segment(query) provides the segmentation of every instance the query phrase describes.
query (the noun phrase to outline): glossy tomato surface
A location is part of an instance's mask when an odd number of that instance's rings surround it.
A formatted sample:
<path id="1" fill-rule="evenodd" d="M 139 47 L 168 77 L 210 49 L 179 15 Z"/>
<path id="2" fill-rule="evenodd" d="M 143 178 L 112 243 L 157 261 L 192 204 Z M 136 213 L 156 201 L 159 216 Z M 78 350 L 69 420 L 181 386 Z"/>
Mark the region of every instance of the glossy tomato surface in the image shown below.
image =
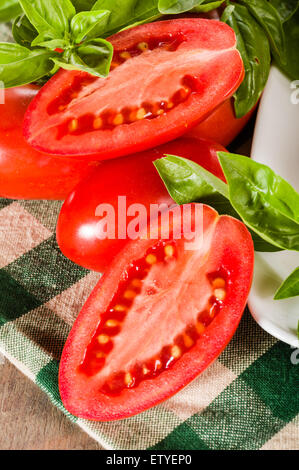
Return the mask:
<path id="1" fill-rule="evenodd" d="M 62 355 L 59 377 L 60 391 L 63 402 L 68 411 L 78 417 L 101 421 L 120 420 L 137 414 L 168 398 L 192 381 L 221 353 L 235 332 L 244 310 L 252 280 L 254 256 L 252 239 L 245 226 L 239 221 L 227 216 L 220 216 L 211 208 L 197 203 L 186 206 L 177 206 L 169 227 L 168 237 L 153 239 L 140 238 L 131 242 L 118 254 L 94 290 L 73 326 Z M 182 215 L 189 212 L 192 216 L 192 223 L 188 224 Z M 161 217 L 159 228 L 165 227 L 165 221 Z M 194 232 L 196 243 L 191 245 Z"/>
<path id="2" fill-rule="evenodd" d="M 124 212 L 128 212 L 136 204 L 142 204 L 149 215 L 151 204 L 165 204 L 169 205 L 174 204 L 152 162 L 166 154 L 178 155 L 193 160 L 220 178 L 224 178 L 217 156 L 217 151 L 226 151 L 223 147 L 210 141 L 192 138 L 181 138 L 156 148 L 123 158 L 104 162 L 90 176 L 83 180 L 79 184 L 66 200 L 59 216 L 57 227 L 57 241 L 63 253 L 70 259 L 80 265 L 93 270 L 103 272 L 114 257 L 127 242 L 128 237 L 123 232 L 123 228 L 115 233 L 115 239 L 109 238 L 103 239 L 99 204 L 110 204 L 115 212 L 115 226 L 118 227 L 118 223 Z M 135 216 L 134 209 L 125 225 L 125 230 Z"/>
<path id="3" fill-rule="evenodd" d="M 99 164 L 98 162 L 89 162 L 67 158 L 58 158 L 34 150 L 24 139 L 22 131 L 23 120 L 26 109 L 39 90 L 36 86 L 24 86 L 5 90 L 4 95 L 5 103 L 0 106 L 0 197 L 15 199 L 64 199 L 80 180 L 90 174 Z"/>
<path id="4" fill-rule="evenodd" d="M 224 146 L 228 146 L 237 136 L 243 129 L 253 115 L 256 108 L 256 106 L 248 113 L 241 118 L 236 118 L 234 108 L 234 103 L 232 98 L 223 103 L 201 123 L 186 133 L 186 136 L 204 138 L 214 140 Z"/>
<path id="5" fill-rule="evenodd" d="M 30 106 L 26 114 L 24 124 L 24 134 L 28 142 L 36 149 L 59 155 L 71 155 L 75 156 L 97 154 L 97 158 L 107 159 L 125 155 L 151 148 L 181 136 L 189 129 L 200 122 L 237 89 L 244 76 L 244 69 L 241 57 L 236 47 L 236 39 L 234 31 L 227 25 L 219 21 L 194 18 L 156 22 L 135 27 L 119 33 L 111 38 L 114 50 L 112 70 L 107 78 L 98 78 L 84 72 L 72 71 L 60 71 L 41 90 Z"/>

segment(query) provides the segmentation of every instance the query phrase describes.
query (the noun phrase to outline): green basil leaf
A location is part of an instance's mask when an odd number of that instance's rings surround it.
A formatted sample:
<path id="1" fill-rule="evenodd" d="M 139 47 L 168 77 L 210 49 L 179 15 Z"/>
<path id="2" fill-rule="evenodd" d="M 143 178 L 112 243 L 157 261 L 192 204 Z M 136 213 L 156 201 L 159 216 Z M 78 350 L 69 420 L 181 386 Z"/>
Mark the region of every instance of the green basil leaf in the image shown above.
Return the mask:
<path id="1" fill-rule="evenodd" d="M 82 70 L 99 77 L 106 77 L 109 72 L 113 54 L 113 45 L 103 39 L 95 39 L 93 40 L 86 41 L 80 46 L 66 51 L 61 58 L 54 59 L 55 64 L 67 70 Z"/>
<path id="2" fill-rule="evenodd" d="M 288 21 L 291 17 L 297 10 L 299 6 L 299 1 L 297 0 L 270 0 L 270 3 L 275 7 L 279 14 L 283 22 Z"/>
<path id="3" fill-rule="evenodd" d="M 30 50 L 17 44 L 5 43 L 0 43 L 0 81 L 4 83 L 5 88 L 15 87 L 30 83 L 38 80 L 42 77 L 50 73 L 53 68 L 53 63 L 51 58 L 54 55 L 50 52 L 43 49 Z"/>
<path id="4" fill-rule="evenodd" d="M 276 62 L 283 72 L 287 74 L 291 79 L 296 80 L 299 78 L 299 62 L 298 58 L 299 44 L 299 7 L 296 12 L 288 21 L 284 23 L 284 29 L 286 41 L 286 60 L 284 64 L 279 57 L 275 57 Z"/>
<path id="5" fill-rule="evenodd" d="M 245 115 L 251 110 L 258 100 L 265 86 L 269 76 L 271 59 L 269 43 L 268 38 L 261 27 L 252 16 L 249 12 L 247 8 L 241 5 L 230 5 L 225 10 L 221 19 L 231 26 L 235 31 L 237 38 L 237 45 L 243 59 L 245 70 L 245 76 L 244 80 L 235 94 L 235 107 L 236 117 L 239 118 Z"/>
<path id="6" fill-rule="evenodd" d="M 107 37 L 125 28 L 145 22 L 154 21 L 162 16 L 158 9 L 158 0 L 98 0 L 94 5 L 92 9 L 93 11 L 100 10 L 109 10 L 111 13 L 104 36 Z"/>
<path id="7" fill-rule="evenodd" d="M 71 22 L 71 30 L 72 36 L 77 44 L 81 43 L 84 38 L 95 38 L 101 36 L 105 31 L 108 20 L 110 15 L 110 11 L 106 10 L 95 11 L 85 12 L 81 12 L 74 16 Z"/>
<path id="8" fill-rule="evenodd" d="M 205 13 L 213 10 L 218 8 L 223 4 L 225 0 L 213 1 L 212 2 L 209 0 L 205 0 L 203 3 L 195 7 L 191 10 L 191 12 L 200 13 Z"/>
<path id="9" fill-rule="evenodd" d="M 159 10 L 161 13 L 166 14 L 177 14 L 181 13 L 186 12 L 201 4 L 205 0 L 159 0 L 159 5 L 158 3 Z"/>
<path id="10" fill-rule="evenodd" d="M 277 54 L 281 59 L 284 63 L 286 53 L 284 32 L 281 18 L 276 9 L 266 0 L 238 0 L 247 7 L 249 11 L 252 15 L 262 27 L 266 33 L 270 42 L 273 53 Z"/>
<path id="11" fill-rule="evenodd" d="M 204 198 L 216 195 L 219 195 L 227 199 L 229 198 L 227 185 L 222 181 L 204 168 L 192 161 L 184 158 L 171 155 L 167 155 L 166 158 L 162 158 L 155 161 L 154 164 L 169 193 L 175 202 L 180 205 L 192 202 L 200 201 Z"/>
<path id="12" fill-rule="evenodd" d="M 52 51 L 54 51 L 57 49 L 66 50 L 69 46 L 69 42 L 63 39 L 55 39 L 42 41 L 42 36 L 40 35 L 32 42 L 32 46 L 38 45 L 39 47 L 43 47 L 48 49 Z"/>
<path id="13" fill-rule="evenodd" d="M 41 35 L 41 41 L 55 39 L 63 39 L 69 31 L 70 21 L 76 13 L 75 9 L 70 0 L 19 0 L 20 3 L 28 19 L 31 23 Z"/>
<path id="14" fill-rule="evenodd" d="M 244 222 L 264 240 L 282 249 L 299 251 L 299 194 L 283 179 L 267 166 L 256 162 L 246 157 L 222 152 L 218 152 L 218 156 L 229 187 L 229 196 L 232 205 Z"/>
<path id="15" fill-rule="evenodd" d="M 280 300 L 289 298 L 299 296 L 299 267 L 293 271 L 290 275 L 283 283 L 277 291 L 274 297 L 275 300 Z"/>
<path id="16" fill-rule="evenodd" d="M 12 31 L 13 37 L 15 41 L 19 44 L 28 48 L 30 48 L 33 41 L 38 36 L 38 32 L 36 30 L 29 21 L 25 14 L 23 14 L 16 19 L 13 24 Z"/>
<path id="17" fill-rule="evenodd" d="M 156 160 L 154 164 L 170 195 L 177 204 L 185 204 L 193 202 L 200 202 L 209 205 L 217 210 L 219 214 L 225 214 L 240 219 L 239 215 L 232 206 L 229 200 L 229 194 L 227 185 L 221 180 L 194 162 L 181 157 L 173 156 L 166 156 L 168 157 Z M 279 249 L 271 244 L 267 243 L 256 234 L 250 230 L 256 251 L 268 252 L 279 251 Z"/>
<path id="18" fill-rule="evenodd" d="M 18 0 L 1 0 L 0 9 L 0 22 L 7 22 L 17 17 L 22 11 Z"/>

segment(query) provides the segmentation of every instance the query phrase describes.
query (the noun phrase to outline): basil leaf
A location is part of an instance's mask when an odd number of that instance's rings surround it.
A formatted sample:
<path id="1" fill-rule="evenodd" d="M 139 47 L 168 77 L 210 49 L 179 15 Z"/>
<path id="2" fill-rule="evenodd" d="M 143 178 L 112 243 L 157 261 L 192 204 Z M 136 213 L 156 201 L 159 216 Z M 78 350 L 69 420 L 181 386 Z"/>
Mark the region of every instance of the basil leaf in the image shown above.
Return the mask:
<path id="1" fill-rule="evenodd" d="M 269 42 L 266 35 L 261 27 L 252 16 L 249 12 L 247 8 L 241 5 L 230 5 L 225 10 L 221 20 L 230 25 L 235 31 L 237 38 L 237 47 L 241 54 L 244 63 L 245 71 L 245 76 L 244 80 L 235 94 L 235 107 L 236 117 L 240 118 L 245 115 L 251 110 L 258 100 L 266 84 L 269 75 L 271 58 L 270 51 Z"/>
<path id="2" fill-rule="evenodd" d="M 200 5 L 205 0 L 159 0 L 159 2 L 158 7 L 160 12 L 164 14 L 177 14 L 189 11 L 190 10 L 198 5 Z"/>
<path id="3" fill-rule="evenodd" d="M 25 14 L 23 14 L 16 19 L 13 24 L 12 31 L 13 37 L 15 41 L 19 44 L 28 48 L 30 48 L 33 41 L 38 36 L 38 32 L 36 30 L 29 21 Z"/>
<path id="4" fill-rule="evenodd" d="M 229 200 L 229 194 L 227 185 L 221 180 L 194 162 L 181 157 L 167 155 L 169 156 L 155 161 L 154 164 L 168 191 L 173 200 L 178 204 L 185 204 L 193 202 L 200 202 L 211 206 L 217 210 L 219 214 L 225 214 L 240 219 L 239 215 L 232 206 Z M 266 242 L 250 230 L 256 251 L 269 252 L 278 251 L 278 248 Z"/>
<path id="5" fill-rule="evenodd" d="M 5 43 L 0 43 L 0 79 L 4 84 L 5 88 L 15 87 L 33 82 L 39 79 L 50 72 L 53 68 L 53 63 L 51 59 L 52 53 L 43 49 L 30 50 L 17 44 Z"/>
<path id="6" fill-rule="evenodd" d="M 284 22 L 290 19 L 293 14 L 295 13 L 299 6 L 299 1 L 297 0 L 270 0 L 270 4 L 271 4 L 275 7 L 281 18 L 283 22 Z"/>
<path id="7" fill-rule="evenodd" d="M 192 161 L 184 158 L 171 155 L 167 155 L 166 158 L 162 158 L 155 161 L 154 164 L 168 191 L 171 196 L 178 205 L 199 201 L 203 198 L 217 194 L 227 199 L 229 198 L 227 185 L 221 180 L 199 165 Z"/>
<path id="8" fill-rule="evenodd" d="M 72 2 L 77 12 L 86 11 L 92 10 L 91 9 L 96 2 L 96 0 L 72 0 Z"/>
<path id="9" fill-rule="evenodd" d="M 262 27 L 266 33 L 270 42 L 273 53 L 277 54 L 282 59 L 280 60 L 285 61 L 286 48 L 285 47 L 285 39 L 283 27 L 281 18 L 276 9 L 266 0 L 238 0 L 247 7 L 249 11 L 252 15 Z"/>
<path id="10" fill-rule="evenodd" d="M 92 11 L 101 10 L 110 10 L 111 12 L 105 33 L 102 36 L 107 37 L 129 26 L 134 26 L 141 23 L 146 22 L 154 21 L 162 16 L 158 9 L 158 0 L 118 0 L 114 1 L 110 0 L 99 0 L 93 5 Z"/>
<path id="11" fill-rule="evenodd" d="M 290 275 L 283 283 L 277 291 L 274 297 L 275 300 L 287 299 L 288 298 L 299 296 L 299 267 L 293 271 Z"/>
<path id="12" fill-rule="evenodd" d="M 205 0 L 203 3 L 195 7 L 191 10 L 191 12 L 200 13 L 205 13 L 218 8 L 223 4 L 225 0 L 213 1 L 212 2 L 209 0 Z"/>
<path id="13" fill-rule="evenodd" d="M 82 70 L 99 77 L 106 77 L 109 72 L 113 54 L 113 45 L 103 39 L 95 39 L 93 40 L 86 41 L 81 45 L 73 49 L 65 51 L 62 57 L 54 60 L 55 64 L 67 70 Z"/>
<path id="14" fill-rule="evenodd" d="M 282 249 L 299 251 L 299 195 L 292 187 L 292 186 L 279 176 L 274 173 L 268 166 L 255 162 L 247 157 L 222 152 L 218 152 L 218 156 L 226 178 L 229 188 L 229 195 L 231 204 L 238 213 L 246 225 L 256 232 L 262 239 Z"/>
<path id="15" fill-rule="evenodd" d="M 69 22 L 76 13 L 75 9 L 70 0 L 19 0 L 20 3 L 29 21 L 41 35 L 41 41 L 55 39 L 64 38 L 65 34 L 69 32 Z"/>
<path id="16" fill-rule="evenodd" d="M 71 22 L 71 30 L 72 36 L 77 44 L 81 43 L 84 38 L 95 38 L 99 36 L 104 32 L 110 15 L 110 11 L 106 10 L 95 11 L 85 12 L 81 12 L 74 16 Z"/>
<path id="17" fill-rule="evenodd" d="M 275 57 L 276 62 L 283 72 L 285 72 L 291 79 L 296 80 L 299 78 L 299 62 L 298 58 L 299 44 L 299 7 L 296 12 L 288 21 L 284 23 L 284 29 L 286 41 L 286 62 L 283 64 L 279 57 Z"/>
<path id="18" fill-rule="evenodd" d="M 0 22 L 7 22 L 17 17 L 22 11 L 18 0 L 1 0 L 0 11 Z"/>

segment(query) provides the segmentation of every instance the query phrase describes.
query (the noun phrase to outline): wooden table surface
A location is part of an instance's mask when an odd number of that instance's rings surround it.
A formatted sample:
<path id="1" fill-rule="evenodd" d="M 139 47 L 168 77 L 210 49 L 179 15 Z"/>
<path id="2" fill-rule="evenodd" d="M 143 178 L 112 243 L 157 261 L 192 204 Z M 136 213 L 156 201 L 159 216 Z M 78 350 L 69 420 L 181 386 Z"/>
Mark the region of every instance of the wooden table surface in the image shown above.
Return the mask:
<path id="1" fill-rule="evenodd" d="M 72 423 L 55 407 L 50 402 L 46 394 L 39 389 L 36 385 L 23 375 L 11 364 L 0 355 L 0 450 L 101 450 L 101 446 L 99 445 L 76 425 Z"/>

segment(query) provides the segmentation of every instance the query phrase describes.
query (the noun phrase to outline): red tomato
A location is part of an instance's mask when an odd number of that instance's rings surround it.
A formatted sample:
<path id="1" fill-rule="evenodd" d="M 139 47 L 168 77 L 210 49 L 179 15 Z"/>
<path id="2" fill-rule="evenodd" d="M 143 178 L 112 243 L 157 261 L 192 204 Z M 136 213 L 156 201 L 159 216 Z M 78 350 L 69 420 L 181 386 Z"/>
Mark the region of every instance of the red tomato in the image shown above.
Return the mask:
<path id="1" fill-rule="evenodd" d="M 191 204 L 193 223 L 183 231 L 182 213 L 187 206 L 177 206 L 178 211 L 173 218 L 169 238 L 152 240 L 141 238 L 131 242 L 120 252 L 98 284 L 77 318 L 63 351 L 60 368 L 59 381 L 62 400 L 67 410 L 78 417 L 101 421 L 117 420 L 136 415 L 170 397 L 194 379 L 222 352 L 234 333 L 244 310 L 252 280 L 254 257 L 253 243 L 250 234 L 241 222 L 227 216 L 220 216 L 212 208 L 198 204 Z M 201 242 L 193 249 L 186 243 L 195 225 L 196 207 L 200 215 L 202 237 Z"/>
<path id="2" fill-rule="evenodd" d="M 229 145 L 237 136 L 247 124 L 252 116 L 257 106 L 254 106 L 252 110 L 242 118 L 236 118 L 234 108 L 233 99 L 229 99 L 223 103 L 206 119 L 186 134 L 187 136 L 205 138 L 214 140 L 225 146 Z"/>
<path id="3" fill-rule="evenodd" d="M 180 136 L 204 119 L 213 109 L 233 94 L 243 79 L 244 69 L 241 57 L 236 47 L 236 38 L 233 30 L 227 25 L 218 21 L 192 18 L 157 22 L 139 26 L 119 33 L 110 39 L 114 47 L 113 69 L 108 78 L 97 78 L 84 72 L 72 71 L 60 71 L 41 90 L 30 106 L 26 114 L 24 124 L 24 134 L 29 143 L 37 149 L 59 155 L 85 155 L 89 159 L 91 154 L 97 154 L 97 158 L 108 159 L 129 154 L 156 146 Z"/>
<path id="4" fill-rule="evenodd" d="M 30 86 L 24 86 L 16 88 L 5 90 L 5 104 L 0 105 L 0 196 L 15 199 L 64 199 L 80 180 L 90 174 L 100 163 L 76 160 L 69 158 L 62 158 L 58 159 L 46 154 L 40 153 L 27 144 L 22 133 L 23 117 L 29 104 L 38 91 L 38 87 Z"/>
<path id="5" fill-rule="evenodd" d="M 104 271 L 113 258 L 127 242 L 126 236 L 122 239 L 109 239 L 103 240 L 99 238 L 101 231 L 99 227 L 100 217 L 95 215 L 97 208 L 101 203 L 112 204 L 116 214 L 116 221 L 118 225 L 118 196 L 126 196 L 126 207 L 140 203 L 144 205 L 149 213 L 150 204 L 174 204 L 152 162 L 168 153 L 188 158 L 198 163 L 219 177 L 224 178 L 217 156 L 217 151 L 226 151 L 223 147 L 209 141 L 190 138 L 181 138 L 154 149 L 120 159 L 105 162 L 87 178 L 81 182 L 69 196 L 62 207 L 57 226 L 57 241 L 63 253 L 70 259 L 80 265 L 96 271 Z M 132 220 L 133 216 L 128 218 L 128 224 Z"/>

